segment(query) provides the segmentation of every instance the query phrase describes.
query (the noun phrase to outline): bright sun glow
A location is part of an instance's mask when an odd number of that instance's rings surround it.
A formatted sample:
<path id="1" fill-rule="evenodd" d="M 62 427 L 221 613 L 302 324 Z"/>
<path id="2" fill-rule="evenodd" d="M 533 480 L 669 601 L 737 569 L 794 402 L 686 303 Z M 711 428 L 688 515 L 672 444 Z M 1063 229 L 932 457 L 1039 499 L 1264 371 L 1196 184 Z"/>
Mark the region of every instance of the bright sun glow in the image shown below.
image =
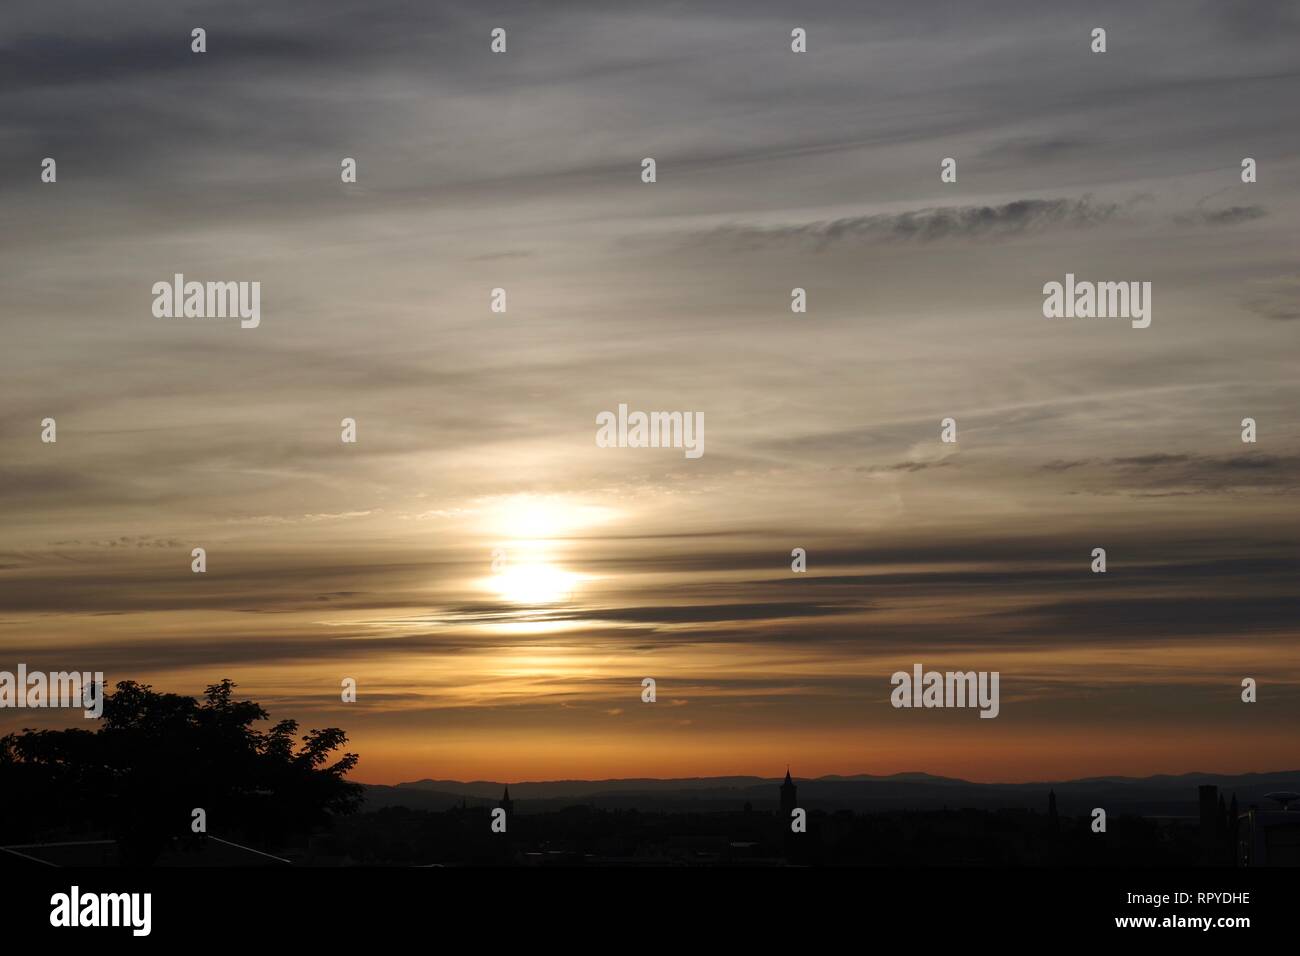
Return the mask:
<path id="1" fill-rule="evenodd" d="M 488 511 L 488 526 L 485 530 L 492 534 L 518 541 L 542 541 L 566 536 L 586 527 L 611 520 L 616 514 L 611 508 L 584 504 L 559 496 L 516 495 L 500 499 Z"/>
<path id="2" fill-rule="evenodd" d="M 512 603 L 529 606 L 552 605 L 571 600 L 575 590 L 588 576 L 567 570 L 557 564 L 554 555 L 566 549 L 561 539 L 589 526 L 612 520 L 616 513 L 613 509 L 585 504 L 560 496 L 516 495 L 500 499 L 487 509 L 487 522 L 484 530 L 501 542 L 494 549 L 494 573 L 482 581 L 483 588 Z"/>
<path id="3" fill-rule="evenodd" d="M 544 561 L 505 566 L 485 583 L 504 600 L 523 605 L 542 605 L 559 603 L 570 599 L 582 576 L 562 569 Z"/>

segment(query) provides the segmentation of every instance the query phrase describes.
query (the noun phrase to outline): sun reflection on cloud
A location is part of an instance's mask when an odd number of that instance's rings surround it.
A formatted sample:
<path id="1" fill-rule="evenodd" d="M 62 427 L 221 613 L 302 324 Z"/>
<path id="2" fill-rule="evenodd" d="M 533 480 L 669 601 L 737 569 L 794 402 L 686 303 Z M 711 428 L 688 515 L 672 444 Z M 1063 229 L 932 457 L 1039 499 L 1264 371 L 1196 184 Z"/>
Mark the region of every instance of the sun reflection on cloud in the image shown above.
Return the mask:
<path id="1" fill-rule="evenodd" d="M 489 534 L 517 542 L 542 542 L 564 537 L 582 529 L 614 520 L 618 514 L 614 508 L 588 504 L 563 495 L 548 496 L 525 494 L 500 498 L 488 505 L 484 530 Z"/>

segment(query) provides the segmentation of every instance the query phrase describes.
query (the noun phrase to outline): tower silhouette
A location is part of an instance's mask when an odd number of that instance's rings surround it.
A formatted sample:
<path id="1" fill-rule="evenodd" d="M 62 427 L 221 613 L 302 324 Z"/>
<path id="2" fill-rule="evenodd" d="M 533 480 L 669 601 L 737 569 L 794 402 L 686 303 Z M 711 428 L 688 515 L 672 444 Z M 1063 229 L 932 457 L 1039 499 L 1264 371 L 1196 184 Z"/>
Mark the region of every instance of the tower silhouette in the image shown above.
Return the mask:
<path id="1" fill-rule="evenodd" d="M 780 802 L 782 815 L 787 821 L 790 817 L 791 813 L 797 806 L 797 789 L 791 777 L 788 767 L 784 781 L 780 787 Z"/>
<path id="2" fill-rule="evenodd" d="M 511 815 L 513 811 L 513 801 L 510 799 L 508 785 L 507 783 L 502 797 L 498 803 L 498 807 L 506 811 L 507 816 Z"/>

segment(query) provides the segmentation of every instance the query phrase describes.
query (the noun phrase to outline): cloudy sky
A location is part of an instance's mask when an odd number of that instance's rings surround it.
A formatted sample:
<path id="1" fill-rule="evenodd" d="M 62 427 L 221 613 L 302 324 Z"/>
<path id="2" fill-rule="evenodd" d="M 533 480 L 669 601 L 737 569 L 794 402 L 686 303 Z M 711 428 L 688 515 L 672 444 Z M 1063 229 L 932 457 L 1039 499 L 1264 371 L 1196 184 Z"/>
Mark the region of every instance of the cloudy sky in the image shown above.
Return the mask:
<path id="1" fill-rule="evenodd" d="M 983 780 L 1291 768 L 1300 721 L 1300 469 L 1300 125 L 1300 14 L 1293 3 L 934 3 L 498 4 L 306 0 L 299 2 L 13 4 L 0 15 L 0 392 L 0 668 L 92 669 L 190 695 L 225 676 L 279 716 L 348 730 L 364 781 L 645 776 L 926 771 Z M 913 665 L 1002 672 L 1001 715 L 891 709 L 889 675 Z M 618 407 L 703 412 L 706 454 L 595 446 L 595 415 Z M 261 282 L 261 324 L 154 317 L 151 288 L 173 277 Z M 1152 283 L 1152 321 L 1044 319 L 1042 285 L 1065 277 Z M 72 722 L 65 713 L 1 712 L 0 730 Z M 1239 701 L 1243 677 L 1259 681 L 1259 703 Z M 807 289 L 808 313 L 791 314 L 791 288 Z M 808 53 L 790 52 L 792 28 L 807 29 Z M 208 572 L 191 573 L 191 548 L 207 549 Z M 1108 573 L 1090 573 L 1093 548 L 1107 549 Z M 342 418 L 357 420 L 358 443 L 340 442 Z M 507 54 L 488 51 L 496 26 L 507 29 Z M 790 572 L 794 547 L 808 550 L 807 574 Z M 207 53 L 190 52 L 192 28 L 207 29 Z M 508 312 L 488 310 L 494 287 L 507 289 Z M 1242 418 L 1258 421 L 1258 443 L 1242 444 Z M 642 678 L 657 679 L 658 702 L 641 703 Z M 1258 161 L 1258 182 L 1241 182 L 1242 157 Z M 357 160 L 358 182 L 340 182 L 342 158 Z M 944 417 L 957 420 L 957 444 L 939 441 Z M 957 159 L 958 182 L 939 181 L 944 157 Z M 43 418 L 57 419 L 57 443 L 40 442 Z M 358 680 L 358 701 L 340 702 L 343 678 Z M 642 158 L 656 158 L 657 183 L 641 182 Z M 57 183 L 40 182 L 43 158 L 57 160 Z M 1107 29 L 1107 53 L 1089 51 L 1096 26 Z"/>

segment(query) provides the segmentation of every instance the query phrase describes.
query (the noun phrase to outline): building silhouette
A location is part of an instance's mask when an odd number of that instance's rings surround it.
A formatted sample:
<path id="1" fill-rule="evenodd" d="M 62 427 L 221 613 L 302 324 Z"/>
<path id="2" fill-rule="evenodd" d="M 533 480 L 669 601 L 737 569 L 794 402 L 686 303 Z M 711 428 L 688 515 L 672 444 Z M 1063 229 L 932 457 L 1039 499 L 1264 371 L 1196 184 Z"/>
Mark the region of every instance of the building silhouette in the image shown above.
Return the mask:
<path id="1" fill-rule="evenodd" d="M 500 808 L 506 811 L 507 816 L 511 815 L 513 811 L 513 802 L 509 795 L 508 783 L 505 787 L 503 795 L 497 805 Z"/>

